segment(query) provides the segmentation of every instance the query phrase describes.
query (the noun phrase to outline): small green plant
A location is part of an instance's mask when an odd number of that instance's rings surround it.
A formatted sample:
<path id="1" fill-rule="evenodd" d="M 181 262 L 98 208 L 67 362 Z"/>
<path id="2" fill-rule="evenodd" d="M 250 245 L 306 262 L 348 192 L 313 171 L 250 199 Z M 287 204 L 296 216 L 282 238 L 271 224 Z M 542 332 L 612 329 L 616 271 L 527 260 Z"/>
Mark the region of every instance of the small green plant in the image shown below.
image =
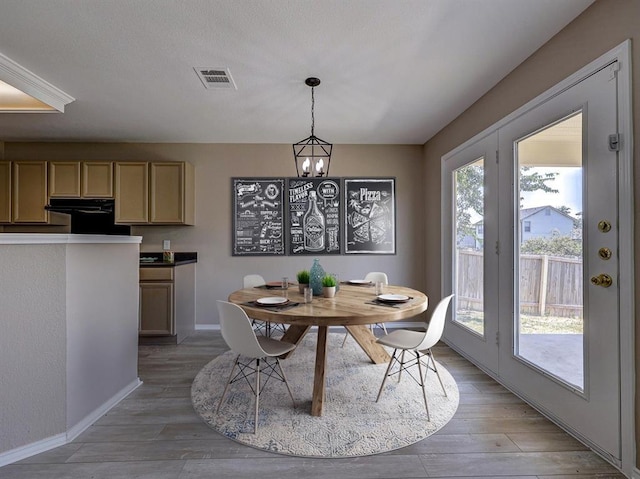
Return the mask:
<path id="1" fill-rule="evenodd" d="M 336 284 L 336 279 L 332 275 L 326 274 L 322 279 L 322 286 L 325 287 L 335 287 L 337 283 Z"/>
<path id="2" fill-rule="evenodd" d="M 310 274 L 308 270 L 302 270 L 297 273 L 297 277 L 298 283 L 305 284 L 309 284 L 310 280 Z"/>

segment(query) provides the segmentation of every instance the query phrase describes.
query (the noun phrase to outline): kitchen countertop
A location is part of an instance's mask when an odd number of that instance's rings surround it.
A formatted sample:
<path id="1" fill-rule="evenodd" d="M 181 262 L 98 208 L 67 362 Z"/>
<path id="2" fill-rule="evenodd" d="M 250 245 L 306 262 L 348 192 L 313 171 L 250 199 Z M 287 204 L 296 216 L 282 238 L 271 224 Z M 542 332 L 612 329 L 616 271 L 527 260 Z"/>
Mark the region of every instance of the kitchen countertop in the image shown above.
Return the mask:
<path id="1" fill-rule="evenodd" d="M 163 252 L 140 252 L 140 267 L 173 267 L 197 262 L 197 252 L 174 252 L 174 262 L 163 262 Z M 153 258 L 153 260 L 143 261 L 144 258 Z"/>

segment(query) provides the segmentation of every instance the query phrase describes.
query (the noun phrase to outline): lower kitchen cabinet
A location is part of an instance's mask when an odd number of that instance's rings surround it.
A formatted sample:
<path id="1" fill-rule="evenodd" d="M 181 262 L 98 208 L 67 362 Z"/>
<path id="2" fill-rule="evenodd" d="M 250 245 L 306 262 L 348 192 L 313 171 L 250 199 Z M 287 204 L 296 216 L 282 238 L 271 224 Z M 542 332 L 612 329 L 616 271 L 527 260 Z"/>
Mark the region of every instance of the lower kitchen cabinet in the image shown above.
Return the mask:
<path id="1" fill-rule="evenodd" d="M 194 331 L 195 325 L 195 263 L 189 263 L 175 266 L 153 266 L 140 268 L 140 282 L 139 287 L 140 295 L 139 334 L 141 344 L 178 344 Z"/>
<path id="2" fill-rule="evenodd" d="M 140 288 L 140 335 L 174 335 L 175 332 L 173 304 L 174 288 L 173 282 L 153 281 L 143 282 L 141 277 Z"/>

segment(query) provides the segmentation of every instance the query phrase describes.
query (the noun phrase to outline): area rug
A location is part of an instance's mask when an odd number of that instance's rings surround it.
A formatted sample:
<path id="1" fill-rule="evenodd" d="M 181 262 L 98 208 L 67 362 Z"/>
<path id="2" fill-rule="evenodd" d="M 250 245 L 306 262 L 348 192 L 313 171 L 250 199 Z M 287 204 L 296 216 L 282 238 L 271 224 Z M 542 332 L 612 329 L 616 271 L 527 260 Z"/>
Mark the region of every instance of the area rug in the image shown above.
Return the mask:
<path id="1" fill-rule="evenodd" d="M 431 420 L 428 421 L 420 388 L 405 372 L 399 384 L 394 377 L 389 378 L 379 402 L 374 402 L 388 364 L 373 364 L 353 340 L 340 347 L 345 334 L 329 333 L 326 384 L 326 398 L 322 417 L 310 416 L 316 343 L 317 335 L 309 333 L 298 346 L 291 357 L 281 362 L 296 401 L 295 409 L 283 382 L 271 379 L 261 394 L 257 435 L 253 434 L 254 410 L 254 396 L 246 381 L 239 381 L 231 385 L 218 414 L 216 409 L 235 358 L 235 353 L 228 351 L 210 362 L 197 374 L 191 389 L 192 402 L 196 412 L 209 426 L 228 438 L 253 447 L 287 455 L 332 458 L 372 455 L 404 447 L 424 439 L 445 425 L 454 414 L 458 406 L 459 394 L 455 381 L 442 365 L 437 366 L 449 397 L 445 397 L 435 374 L 431 370 L 427 376 L 429 408 Z"/>

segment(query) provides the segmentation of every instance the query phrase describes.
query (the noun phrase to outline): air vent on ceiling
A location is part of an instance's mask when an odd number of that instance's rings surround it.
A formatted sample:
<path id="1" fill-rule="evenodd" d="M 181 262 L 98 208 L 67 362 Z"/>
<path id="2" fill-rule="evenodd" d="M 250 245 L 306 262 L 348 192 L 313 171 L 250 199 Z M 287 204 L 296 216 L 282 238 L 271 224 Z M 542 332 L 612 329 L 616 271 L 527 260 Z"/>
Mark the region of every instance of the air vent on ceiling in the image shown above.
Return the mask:
<path id="1" fill-rule="evenodd" d="M 204 67 L 194 67 L 195 71 L 206 89 L 237 89 L 232 77 L 228 68 Z"/>

